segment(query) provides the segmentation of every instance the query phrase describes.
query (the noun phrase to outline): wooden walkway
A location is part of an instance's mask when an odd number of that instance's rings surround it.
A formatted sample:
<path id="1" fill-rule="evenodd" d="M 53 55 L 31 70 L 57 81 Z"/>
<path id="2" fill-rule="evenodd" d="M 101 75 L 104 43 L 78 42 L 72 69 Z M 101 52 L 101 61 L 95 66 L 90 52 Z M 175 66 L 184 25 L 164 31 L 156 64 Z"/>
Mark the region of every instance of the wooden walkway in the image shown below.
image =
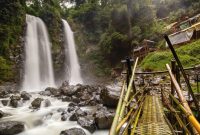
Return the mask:
<path id="1" fill-rule="evenodd" d="M 142 115 L 138 123 L 138 125 L 136 129 L 136 134 L 141 135 L 171 135 L 172 133 L 172 132 L 169 126 L 166 121 L 164 114 L 163 109 L 161 102 L 158 97 L 154 96 L 147 96 L 144 102 L 144 105 L 142 111 Z"/>

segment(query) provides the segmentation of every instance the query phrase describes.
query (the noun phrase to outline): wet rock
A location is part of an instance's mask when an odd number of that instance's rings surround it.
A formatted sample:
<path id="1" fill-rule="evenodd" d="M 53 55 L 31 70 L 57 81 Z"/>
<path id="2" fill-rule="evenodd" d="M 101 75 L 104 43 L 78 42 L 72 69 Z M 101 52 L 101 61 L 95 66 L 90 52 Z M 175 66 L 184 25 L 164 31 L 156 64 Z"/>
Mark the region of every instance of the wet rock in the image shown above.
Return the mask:
<path id="1" fill-rule="evenodd" d="M 79 105 L 76 103 L 69 103 L 69 105 L 67 106 L 72 107 L 73 106 L 74 107 Z"/>
<path id="2" fill-rule="evenodd" d="M 72 114 L 69 118 L 70 121 L 77 121 L 79 117 L 83 117 L 87 115 L 87 113 L 81 109 L 79 108 L 75 110 L 73 114 L 72 112 Z"/>
<path id="3" fill-rule="evenodd" d="M 21 96 L 19 95 L 13 95 L 9 98 L 12 100 L 20 100 L 21 98 Z"/>
<path id="4" fill-rule="evenodd" d="M 109 111 L 99 111 L 95 113 L 95 122 L 96 124 L 99 129 L 110 129 L 111 126 L 114 118 L 114 113 L 110 113 Z"/>
<path id="5" fill-rule="evenodd" d="M 9 93 L 5 90 L 2 90 L 1 88 L 0 93 L 0 98 L 7 98 Z"/>
<path id="6" fill-rule="evenodd" d="M 63 82 L 61 87 L 65 87 L 69 86 L 69 82 L 67 81 L 65 81 Z"/>
<path id="7" fill-rule="evenodd" d="M 77 91 L 78 90 L 73 88 L 75 87 L 71 86 L 64 86 L 66 87 L 61 87 L 60 90 L 63 95 L 70 96 L 75 95 L 75 94 Z"/>
<path id="8" fill-rule="evenodd" d="M 51 87 L 49 87 L 45 89 L 45 91 L 49 91 L 53 96 L 57 97 L 61 95 L 60 89 L 59 91 L 58 89 Z"/>
<path id="9" fill-rule="evenodd" d="M 21 93 L 21 98 L 24 100 L 30 100 L 31 96 L 30 94 L 24 91 L 22 92 Z"/>
<path id="10" fill-rule="evenodd" d="M 94 133 L 96 129 L 96 127 L 95 123 L 94 118 L 90 116 L 85 116 L 87 117 L 79 117 L 77 123 L 82 127 L 88 130 L 89 132 Z"/>
<path id="11" fill-rule="evenodd" d="M 86 116 L 88 114 L 86 112 L 81 109 L 77 109 L 75 112 L 75 113 L 78 117 L 82 116 Z"/>
<path id="12" fill-rule="evenodd" d="M 46 99 L 42 102 L 44 102 L 44 107 L 48 107 L 51 106 L 51 103 L 49 99 Z"/>
<path id="13" fill-rule="evenodd" d="M 63 102 L 70 102 L 71 101 L 71 97 L 67 96 L 63 96 L 62 99 Z"/>
<path id="14" fill-rule="evenodd" d="M 72 102 L 76 103 L 80 103 L 80 98 L 76 97 L 77 96 L 72 96 Z"/>
<path id="15" fill-rule="evenodd" d="M 63 121 L 66 121 L 69 117 L 69 115 L 67 114 L 63 114 L 61 117 L 62 122 Z"/>
<path id="16" fill-rule="evenodd" d="M 118 103 L 119 97 L 119 92 L 114 90 L 111 90 L 107 88 L 105 88 L 101 90 L 100 98 L 102 99 L 104 105 L 110 107 L 116 107 Z"/>
<path id="17" fill-rule="evenodd" d="M 9 101 L 10 100 L 1 100 L 2 104 L 5 106 L 7 106 Z"/>
<path id="18" fill-rule="evenodd" d="M 4 112 L 0 110 L 0 117 L 1 119 L 4 115 Z"/>
<path id="19" fill-rule="evenodd" d="M 70 121 L 77 121 L 78 119 L 76 114 L 74 112 L 69 118 Z"/>
<path id="20" fill-rule="evenodd" d="M 85 101 L 90 100 L 91 96 L 91 95 L 86 92 L 85 92 L 83 93 L 82 93 L 81 97 L 81 101 Z"/>
<path id="21" fill-rule="evenodd" d="M 69 113 L 78 109 L 80 108 L 77 106 L 70 106 L 69 108 L 68 106 L 67 112 L 69 112 Z"/>
<path id="22" fill-rule="evenodd" d="M 13 95 L 9 98 L 12 99 L 10 101 L 10 105 L 15 108 L 17 108 L 19 104 L 20 99 L 21 101 L 21 96 L 19 95 Z"/>
<path id="23" fill-rule="evenodd" d="M 94 100 L 90 100 L 88 103 L 88 105 L 93 106 L 97 105 L 97 102 Z"/>
<path id="24" fill-rule="evenodd" d="M 77 128 L 72 128 L 67 130 L 61 131 L 60 135 L 86 135 L 86 134 L 83 129 Z"/>
<path id="25" fill-rule="evenodd" d="M 41 102 L 44 100 L 41 98 L 37 98 L 33 100 L 31 104 L 34 109 L 36 109 L 40 108 L 41 104 Z"/>
<path id="26" fill-rule="evenodd" d="M 51 96 L 51 92 L 49 91 L 42 91 L 38 93 L 41 95 L 46 96 Z"/>
<path id="27" fill-rule="evenodd" d="M 24 123 L 23 122 L 13 121 L 7 121 L 3 122 L 0 122 L 0 135 L 13 135 L 23 132 L 25 128 L 24 125 Z"/>

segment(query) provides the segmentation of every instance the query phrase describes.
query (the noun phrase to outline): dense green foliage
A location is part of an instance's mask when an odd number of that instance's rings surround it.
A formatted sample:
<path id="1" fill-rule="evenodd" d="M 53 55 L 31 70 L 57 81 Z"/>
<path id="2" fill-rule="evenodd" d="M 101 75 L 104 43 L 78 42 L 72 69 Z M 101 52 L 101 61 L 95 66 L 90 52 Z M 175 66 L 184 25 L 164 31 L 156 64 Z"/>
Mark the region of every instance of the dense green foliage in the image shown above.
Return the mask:
<path id="1" fill-rule="evenodd" d="M 176 49 L 178 55 L 184 67 L 188 67 L 193 66 L 197 64 L 200 64 L 200 40 L 197 40 L 196 42 L 190 43 L 186 45 Z M 171 61 L 172 57 L 172 54 L 169 50 L 167 51 L 154 52 L 150 54 L 142 61 L 141 66 L 144 70 L 164 70 L 166 69 L 165 65 Z"/>
<path id="2" fill-rule="evenodd" d="M 156 46 L 162 49 L 164 41 L 161 35 L 167 31 L 163 28 L 167 25 L 175 21 L 179 21 L 184 16 L 191 16 L 197 14 L 200 10 L 200 4 L 199 0 L 17 0 L 13 1 L 9 0 L 2 0 L 0 4 L 0 56 L 1 58 L 7 66 L 2 65 L 1 67 L 5 67 L 11 71 L 14 77 L 14 71 L 12 70 L 17 64 L 9 57 L 16 57 L 17 47 L 21 44 L 20 36 L 23 36 L 23 32 L 25 24 L 25 14 L 29 14 L 40 17 L 44 21 L 47 26 L 52 44 L 52 50 L 55 70 L 59 70 L 60 65 L 56 62 L 60 59 L 60 54 L 62 51 L 62 23 L 61 18 L 66 19 L 70 24 L 75 34 L 78 53 L 81 58 L 81 61 L 90 61 L 95 70 L 98 75 L 108 74 L 111 68 L 121 65 L 119 61 L 127 56 L 131 56 L 134 47 L 138 46 L 145 39 L 153 40 L 157 43 Z M 159 60 L 161 64 L 171 59 L 165 56 L 170 56 L 168 51 L 164 56 L 162 51 L 155 54 L 151 54 L 144 60 L 148 63 L 143 62 L 142 66 L 145 70 L 149 67 L 149 69 L 160 69 L 161 66 L 154 67 L 147 65 Z M 199 59 L 200 58 L 192 57 L 187 54 L 181 56 L 185 61 L 186 65 L 188 60 L 192 60 L 191 64 L 198 63 Z M 161 21 L 157 19 L 169 17 L 168 21 Z M 71 5 L 66 6 L 66 2 Z"/>
<path id="3" fill-rule="evenodd" d="M 23 5 L 25 5 L 25 1 L 21 0 L 14 0 L 16 1 L 8 0 L 1 0 L 0 3 L 0 70 L 0 80 L 7 80 L 11 79 L 12 80 L 15 78 L 16 74 L 14 74 L 16 71 L 15 66 L 15 62 L 13 58 L 18 55 L 20 54 L 19 50 L 17 50 L 17 46 L 19 46 L 20 42 L 20 36 L 22 36 L 24 23 L 25 21 L 25 11 Z"/>

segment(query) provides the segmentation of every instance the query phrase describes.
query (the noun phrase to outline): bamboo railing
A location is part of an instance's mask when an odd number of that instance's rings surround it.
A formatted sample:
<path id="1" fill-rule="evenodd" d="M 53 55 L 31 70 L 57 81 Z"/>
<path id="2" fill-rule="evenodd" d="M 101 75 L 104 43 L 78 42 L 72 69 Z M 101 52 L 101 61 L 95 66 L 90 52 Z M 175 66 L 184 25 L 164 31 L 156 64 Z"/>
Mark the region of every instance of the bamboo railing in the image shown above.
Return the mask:
<path id="1" fill-rule="evenodd" d="M 117 126 L 119 121 L 121 121 L 124 116 L 126 105 L 129 99 L 133 83 L 134 79 L 135 71 L 136 71 L 136 67 L 138 62 L 138 58 L 137 58 L 134 64 L 133 70 L 132 71 L 132 75 L 129 83 L 128 88 L 126 92 L 125 97 L 124 96 L 125 83 L 124 83 L 121 94 L 117 108 L 113 123 L 112 124 L 109 134 L 110 135 L 116 135 L 117 132 L 116 131 Z"/>
<path id="2" fill-rule="evenodd" d="M 196 134 L 198 132 L 200 135 L 200 125 L 199 123 L 194 116 L 185 98 L 182 93 L 181 89 L 173 74 L 172 73 L 170 66 L 167 63 L 166 66 L 169 72 L 169 74 L 173 83 L 175 87 L 175 89 L 181 103 L 182 104 L 178 106 L 180 106 L 182 111 L 185 113 L 193 128 L 194 133 Z M 182 106 L 184 107 L 181 107 Z"/>

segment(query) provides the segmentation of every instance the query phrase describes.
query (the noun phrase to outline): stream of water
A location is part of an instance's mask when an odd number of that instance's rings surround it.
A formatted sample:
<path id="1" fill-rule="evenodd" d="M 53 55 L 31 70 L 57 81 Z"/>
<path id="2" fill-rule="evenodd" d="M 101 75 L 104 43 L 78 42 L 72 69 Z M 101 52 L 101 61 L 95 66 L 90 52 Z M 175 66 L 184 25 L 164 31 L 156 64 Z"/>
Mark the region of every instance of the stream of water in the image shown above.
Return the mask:
<path id="1" fill-rule="evenodd" d="M 69 103 L 67 102 L 63 102 L 55 98 L 50 97 L 42 96 L 38 94 L 32 94 L 32 96 L 31 100 L 24 102 L 21 103 L 21 107 L 15 108 L 13 108 L 9 106 L 3 107 L 2 103 L 1 105 L 0 103 L 0 107 L 3 112 L 11 114 L 11 116 L 5 117 L 0 121 L 8 121 L 12 120 L 21 121 L 25 122 L 26 126 L 26 130 L 18 135 L 59 135 L 61 131 L 75 127 L 82 128 L 77 124 L 76 120 L 75 122 L 71 121 L 61 121 L 61 112 L 57 111 L 60 109 L 67 109 Z M 52 105 L 48 107 L 44 107 L 44 105 L 41 105 L 41 107 L 39 110 L 35 111 L 29 108 L 31 104 L 31 103 L 36 97 L 41 97 L 41 98 L 50 100 L 51 104 Z M 109 134 L 107 130 L 97 130 L 97 131 L 92 134 L 94 135 L 105 135 Z M 95 109 L 95 107 L 84 107 L 83 110 L 90 109 Z M 87 130 L 83 129 L 86 133 L 88 135 L 92 135 Z"/>
<path id="2" fill-rule="evenodd" d="M 24 75 L 24 79 L 22 85 L 22 90 L 29 91 L 38 91 L 43 89 L 47 87 L 51 87 L 55 86 L 53 70 L 51 54 L 51 45 L 49 40 L 48 33 L 46 27 L 44 23 L 40 18 L 30 15 L 26 15 L 26 19 L 27 27 L 25 41 L 25 56 Z"/>
<path id="3" fill-rule="evenodd" d="M 66 67 L 69 67 L 64 69 L 68 70 L 67 69 L 69 70 L 64 72 L 68 73 L 66 74 L 66 78 L 70 79 L 69 80 L 69 84 L 71 85 L 75 85 L 79 83 L 82 84 L 83 82 L 81 75 L 79 62 L 78 60 L 78 56 L 77 56 L 75 44 L 73 31 L 71 29 L 67 21 L 66 20 L 62 20 L 64 27 L 65 43 L 65 57 L 69 59 L 67 60 L 70 61 L 65 63 L 67 63 Z"/>

